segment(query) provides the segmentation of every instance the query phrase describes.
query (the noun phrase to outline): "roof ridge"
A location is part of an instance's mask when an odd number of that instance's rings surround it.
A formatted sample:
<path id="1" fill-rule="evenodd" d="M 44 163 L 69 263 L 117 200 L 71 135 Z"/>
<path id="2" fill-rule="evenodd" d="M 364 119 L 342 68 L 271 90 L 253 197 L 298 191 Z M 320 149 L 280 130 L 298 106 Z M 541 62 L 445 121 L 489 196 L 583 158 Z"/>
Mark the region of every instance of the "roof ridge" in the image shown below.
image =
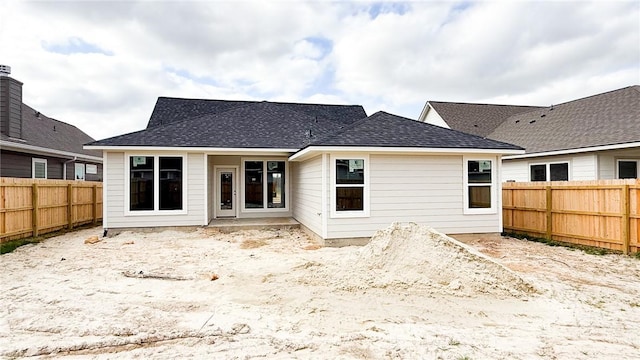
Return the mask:
<path id="1" fill-rule="evenodd" d="M 191 98 L 172 97 L 166 96 L 158 96 L 158 99 L 162 98 L 166 99 L 181 100 L 206 101 L 227 102 L 234 103 L 232 102 L 245 103 L 267 103 L 287 105 L 305 105 L 328 106 L 353 107 L 358 107 L 363 105 L 347 104 L 336 104 L 314 103 L 280 101 L 260 100 L 239 100 L 217 99 Z"/>
<path id="2" fill-rule="evenodd" d="M 575 99 L 561 103 L 555 104 L 552 106 L 559 106 L 574 102 L 579 101 L 585 100 L 591 98 L 605 95 L 620 91 L 631 89 L 634 89 L 640 92 L 640 86 L 638 85 L 631 85 L 625 87 L 607 91 L 596 94 L 591 95 L 576 99 Z"/>
<path id="3" fill-rule="evenodd" d="M 543 108 L 546 106 L 530 105 L 521 105 L 501 104 L 481 103 L 465 102 L 461 102 L 441 101 L 429 100 L 428 103 L 452 104 L 465 105 L 473 105 L 492 106 L 496 106 L 523 107 L 528 107 Z"/>

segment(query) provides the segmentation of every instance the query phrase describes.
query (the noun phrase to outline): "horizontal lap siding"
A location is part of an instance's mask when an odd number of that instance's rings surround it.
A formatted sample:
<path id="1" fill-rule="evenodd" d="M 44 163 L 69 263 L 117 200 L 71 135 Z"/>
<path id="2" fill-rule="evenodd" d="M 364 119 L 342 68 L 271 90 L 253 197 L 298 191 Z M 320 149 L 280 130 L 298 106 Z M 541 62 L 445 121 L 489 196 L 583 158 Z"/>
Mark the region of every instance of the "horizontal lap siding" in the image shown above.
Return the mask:
<path id="1" fill-rule="evenodd" d="M 322 220 L 321 213 L 322 203 L 321 199 L 322 187 L 322 170 L 321 155 L 310 160 L 297 163 L 291 163 L 293 169 L 292 174 L 292 193 L 293 215 L 295 219 L 318 235 L 322 234 Z"/>
<path id="2" fill-rule="evenodd" d="M 186 187 L 187 207 L 187 214 L 175 215 L 155 215 L 141 216 L 135 215 L 126 216 L 124 210 L 128 197 L 125 193 L 125 182 L 128 178 L 124 172 L 125 168 L 124 164 L 125 158 L 124 153 L 110 153 L 106 153 L 107 159 L 106 163 L 108 168 L 104 172 L 107 179 L 107 185 L 105 189 L 107 200 L 107 207 L 106 211 L 107 223 L 110 228 L 143 227 L 178 226 L 192 226 L 203 225 L 206 197 L 205 189 L 206 185 L 204 171 L 204 154 L 187 154 L 185 167 L 187 175 L 183 180 Z"/>
<path id="3" fill-rule="evenodd" d="M 329 218 L 329 238 L 369 237 L 376 231 L 386 227 L 393 222 L 414 222 L 431 226 L 440 231 L 447 233 L 469 233 L 500 232 L 499 211 L 494 214 L 468 215 L 463 214 L 463 156 L 413 156 L 371 155 L 370 160 L 370 218 Z"/>

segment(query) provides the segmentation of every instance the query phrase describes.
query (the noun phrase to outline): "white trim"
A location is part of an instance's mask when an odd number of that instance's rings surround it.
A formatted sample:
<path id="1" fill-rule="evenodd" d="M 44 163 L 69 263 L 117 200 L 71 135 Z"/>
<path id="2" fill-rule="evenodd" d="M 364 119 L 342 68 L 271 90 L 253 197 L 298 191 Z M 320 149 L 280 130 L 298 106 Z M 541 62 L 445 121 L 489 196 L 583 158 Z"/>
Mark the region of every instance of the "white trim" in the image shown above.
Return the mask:
<path id="1" fill-rule="evenodd" d="M 239 208 L 242 213 L 286 213 L 290 211 L 290 197 L 291 192 L 290 185 L 290 172 L 289 163 L 286 157 L 269 157 L 267 158 L 243 157 L 240 159 L 241 163 L 240 175 L 239 176 L 241 181 L 240 186 L 240 199 L 241 203 Z M 245 173 L 245 162 L 249 161 L 263 162 L 263 208 L 245 208 L 245 182 L 246 178 Z M 268 197 L 267 188 L 268 184 L 267 177 L 267 161 L 276 161 L 285 163 L 285 208 L 268 208 Z"/>
<path id="2" fill-rule="evenodd" d="M 497 202 L 498 181 L 497 168 L 498 168 L 497 163 L 500 156 L 490 157 L 479 157 L 463 156 L 463 167 L 462 171 L 463 181 L 463 214 L 496 214 L 498 209 Z M 487 184 L 474 184 L 470 185 L 468 181 L 468 161 L 487 161 L 487 160 L 491 161 L 491 183 Z M 489 187 L 491 190 L 490 197 L 491 195 L 491 207 L 487 208 L 470 208 L 469 205 L 468 192 L 470 186 L 481 187 Z"/>
<path id="3" fill-rule="evenodd" d="M 187 208 L 188 204 L 188 158 L 187 154 L 146 154 L 132 153 L 124 152 L 124 165 L 125 169 L 124 176 L 125 181 L 124 212 L 124 216 L 137 216 L 160 215 L 186 215 L 188 212 Z M 153 172 L 154 180 L 154 210 L 146 210 L 134 211 L 130 210 L 130 158 L 133 156 L 138 156 L 153 157 L 154 161 L 154 167 Z M 182 210 L 160 210 L 159 196 L 160 192 L 160 173 L 159 168 L 160 164 L 159 157 L 182 157 Z"/>
<path id="4" fill-rule="evenodd" d="M 149 151 L 156 152 L 160 151 L 181 152 L 203 152 L 207 154 L 243 155 L 249 155 L 257 153 L 261 153 L 260 156 L 265 155 L 279 154 L 281 156 L 286 156 L 299 150 L 300 149 L 274 148 L 226 148 L 204 147 L 181 147 L 159 146 L 107 146 L 85 145 L 83 149 L 109 150 L 122 152 L 123 151 L 140 152 Z"/>
<path id="5" fill-rule="evenodd" d="M 581 148 L 543 152 L 518 155 L 512 155 L 504 156 L 502 160 L 519 159 L 537 157 L 580 153 L 610 150 L 640 147 L 640 142 L 633 142 L 631 143 L 618 144 L 597 146 Z"/>
<path id="6" fill-rule="evenodd" d="M 47 159 L 37 158 L 32 158 L 32 174 L 31 178 L 36 179 L 42 179 L 40 178 L 36 178 L 35 171 L 35 167 L 36 163 L 39 163 L 44 164 L 44 179 L 48 179 L 48 172 L 47 170 L 48 166 Z"/>
<path id="7" fill-rule="evenodd" d="M 541 165 L 545 165 L 545 180 L 535 180 L 538 181 L 564 181 L 562 180 L 551 180 L 550 177 L 551 176 L 550 167 L 551 164 L 567 164 L 567 181 L 572 181 L 572 164 L 570 160 L 561 160 L 563 161 L 540 162 L 534 162 L 528 163 L 528 181 L 533 182 L 531 174 L 531 166 Z"/>
<path id="8" fill-rule="evenodd" d="M 369 178 L 371 164 L 369 154 L 365 153 L 361 153 L 357 154 L 353 153 L 332 153 L 330 156 L 330 181 L 331 187 L 330 214 L 331 218 L 357 218 L 370 217 L 370 176 Z M 352 186 L 336 183 L 336 160 L 340 159 L 342 160 L 353 159 L 364 159 L 364 184 Z M 336 211 L 336 189 L 338 186 L 343 187 L 363 187 L 363 201 L 364 203 L 363 210 L 351 211 Z"/>
<path id="9" fill-rule="evenodd" d="M 78 162 L 74 163 L 74 180 L 82 180 L 82 181 L 86 180 L 86 168 L 84 163 L 76 163 Z M 82 169 L 82 178 L 80 179 L 77 178 L 77 171 L 80 166 Z M 66 169 L 66 163 L 64 166 L 65 166 Z"/>
<path id="10" fill-rule="evenodd" d="M 5 150 L 17 149 L 35 153 L 42 155 L 48 155 L 68 157 L 76 157 L 83 160 L 89 160 L 94 162 L 101 163 L 103 159 L 99 157 L 58 150 L 51 149 L 43 147 L 24 144 L 20 144 L 13 142 L 2 140 L 0 140 L 0 146 Z"/>
<path id="11" fill-rule="evenodd" d="M 321 197 L 321 230 L 323 239 L 326 239 L 328 236 L 328 203 L 327 199 L 328 195 L 328 183 L 327 178 L 329 174 L 327 173 L 327 169 L 329 161 L 329 157 L 327 153 L 323 153 L 321 156 L 321 165 L 322 169 L 321 174 L 322 178 L 321 179 Z"/>
<path id="12" fill-rule="evenodd" d="M 628 158 L 623 157 L 621 158 L 615 158 L 615 167 L 614 171 L 615 175 L 615 179 L 620 179 L 619 170 L 619 163 L 620 161 L 631 162 L 636 162 L 636 178 L 638 178 L 640 167 L 640 159 Z"/>
<path id="13" fill-rule="evenodd" d="M 496 188 L 497 196 L 497 200 L 496 209 L 502 209 L 502 171 L 502 164 L 501 157 L 497 155 L 496 168 L 496 178 L 497 176 L 496 182 L 499 188 Z M 503 217 L 501 213 L 498 217 L 498 228 L 500 232 L 504 232 L 503 223 Z"/>
<path id="14" fill-rule="evenodd" d="M 103 181 L 102 208 L 102 221 L 103 229 L 108 229 L 108 210 L 107 212 L 108 206 L 107 202 L 108 198 L 107 194 L 108 188 L 108 177 L 106 176 L 107 172 L 107 153 L 103 151 L 103 170 L 102 177 Z"/>
<path id="15" fill-rule="evenodd" d="M 233 217 L 238 218 L 239 214 L 240 204 L 240 198 L 238 195 L 238 191 L 239 183 L 238 179 L 239 175 L 239 167 L 236 165 L 214 165 L 214 177 L 213 186 L 215 189 L 213 195 L 213 203 L 214 218 L 218 219 L 218 210 L 220 190 L 218 180 L 218 172 L 226 170 L 233 170 L 233 186 L 232 190 L 236 193 L 233 195 L 235 202 L 233 203 L 234 207 L 234 213 Z M 229 218 L 226 215 L 225 218 Z"/>
<path id="16" fill-rule="evenodd" d="M 210 205 L 209 201 L 211 201 L 209 197 L 209 187 L 210 183 L 209 180 L 209 174 L 208 169 L 209 171 L 208 157 L 206 154 L 202 154 L 204 158 L 203 163 L 204 161 L 204 183 L 205 203 L 204 216 L 203 225 L 207 226 L 209 222 L 209 215 Z"/>
<path id="17" fill-rule="evenodd" d="M 410 147 L 354 147 L 342 146 L 338 147 L 326 146 L 310 146 L 299 151 L 289 157 L 289 161 L 301 161 L 312 156 L 318 152 L 327 152 L 331 153 L 335 152 L 348 153 L 395 153 L 404 154 L 429 153 L 442 155 L 457 154 L 524 154 L 524 150 L 490 149 L 464 148 L 432 148 Z"/>

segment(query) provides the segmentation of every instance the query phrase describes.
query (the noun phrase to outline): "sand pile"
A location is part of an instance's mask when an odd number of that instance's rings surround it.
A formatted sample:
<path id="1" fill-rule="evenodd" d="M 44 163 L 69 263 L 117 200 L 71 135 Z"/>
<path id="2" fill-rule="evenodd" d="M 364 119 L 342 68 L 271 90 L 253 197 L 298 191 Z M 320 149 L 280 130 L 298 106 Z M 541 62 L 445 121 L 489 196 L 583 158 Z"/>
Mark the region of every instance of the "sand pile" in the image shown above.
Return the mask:
<path id="1" fill-rule="evenodd" d="M 452 294 L 464 296 L 472 296 L 480 294 L 489 294 L 501 296 L 521 296 L 535 291 L 532 287 L 513 272 L 472 248 L 429 227 L 411 223 L 407 224 L 393 223 L 391 226 L 374 234 L 369 244 L 363 247 L 351 261 L 353 262 L 345 275 L 343 289 L 348 290 L 363 289 L 369 287 L 399 289 L 412 289 L 442 294 Z"/>

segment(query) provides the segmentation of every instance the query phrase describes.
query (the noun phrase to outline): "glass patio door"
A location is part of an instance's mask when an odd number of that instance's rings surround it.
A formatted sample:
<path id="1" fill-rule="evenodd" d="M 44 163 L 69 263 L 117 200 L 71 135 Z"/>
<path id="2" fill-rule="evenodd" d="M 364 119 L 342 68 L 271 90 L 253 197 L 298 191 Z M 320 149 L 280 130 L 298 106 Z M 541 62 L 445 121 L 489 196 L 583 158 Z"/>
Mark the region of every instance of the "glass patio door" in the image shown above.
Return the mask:
<path id="1" fill-rule="evenodd" d="M 216 176 L 217 189 L 216 193 L 217 197 L 216 217 L 236 217 L 236 209 L 237 203 L 236 199 L 235 176 L 235 169 L 217 169 Z"/>

